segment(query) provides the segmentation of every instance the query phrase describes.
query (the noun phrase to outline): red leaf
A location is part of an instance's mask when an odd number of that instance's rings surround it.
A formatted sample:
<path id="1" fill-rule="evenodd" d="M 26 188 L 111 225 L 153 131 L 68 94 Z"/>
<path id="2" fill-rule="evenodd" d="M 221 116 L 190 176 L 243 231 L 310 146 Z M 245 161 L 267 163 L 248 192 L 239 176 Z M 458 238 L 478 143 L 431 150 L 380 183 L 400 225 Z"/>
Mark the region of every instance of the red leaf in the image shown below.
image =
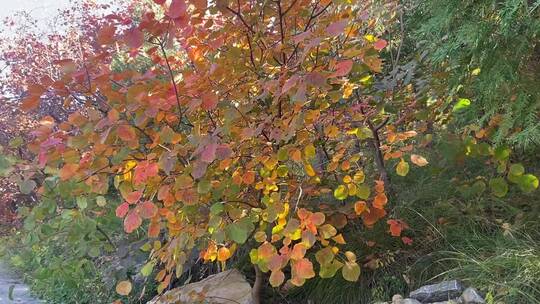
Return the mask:
<path id="1" fill-rule="evenodd" d="M 152 218 L 157 215 L 158 211 L 158 209 L 156 205 L 150 201 L 145 201 L 137 206 L 138 211 L 140 215 L 143 219 L 148 219 Z"/>
<path id="2" fill-rule="evenodd" d="M 216 157 L 221 160 L 228 158 L 232 155 L 232 149 L 226 144 L 220 144 L 216 149 Z"/>
<path id="3" fill-rule="evenodd" d="M 409 245 L 409 246 L 413 244 L 413 240 L 410 238 L 405 236 L 401 238 L 404 244 Z"/>
<path id="4" fill-rule="evenodd" d="M 296 85 L 299 79 L 299 77 L 295 75 L 296 76 L 293 76 L 285 82 L 282 88 L 281 93 L 282 94 L 286 93 L 287 92 L 293 87 Z"/>
<path id="5" fill-rule="evenodd" d="M 331 24 L 326 28 L 326 31 L 331 37 L 339 35 L 343 33 L 348 21 L 347 19 L 343 19 L 345 20 L 338 21 Z"/>
<path id="6" fill-rule="evenodd" d="M 127 44 L 130 48 L 135 49 L 139 48 L 144 42 L 144 35 L 139 29 L 135 27 L 126 31 L 125 34 L 124 38 Z"/>
<path id="7" fill-rule="evenodd" d="M 187 8 L 186 4 L 184 0 L 172 0 L 171 4 L 169 8 L 168 15 L 170 18 L 175 19 L 179 18 L 185 15 L 186 13 Z"/>
<path id="8" fill-rule="evenodd" d="M 384 49 L 387 45 L 388 44 L 386 40 L 382 39 L 380 39 L 376 41 L 373 45 L 376 50 L 380 50 Z"/>
<path id="9" fill-rule="evenodd" d="M 141 191 L 132 191 L 134 192 L 127 193 L 124 198 L 128 204 L 134 204 L 139 201 L 142 196 L 143 192 Z"/>
<path id="10" fill-rule="evenodd" d="M 125 217 L 129 210 L 129 205 L 125 202 L 121 204 L 116 208 L 116 216 L 120 218 L 121 218 Z"/>
<path id="11" fill-rule="evenodd" d="M 129 212 L 124 220 L 124 228 L 125 232 L 130 233 L 137 229 L 142 223 L 142 220 L 137 211 L 133 209 Z"/>
<path id="12" fill-rule="evenodd" d="M 207 110 L 211 110 L 215 109 L 218 103 L 218 97 L 215 93 L 211 92 L 209 92 L 202 95 L 202 105 L 203 109 Z"/>
<path id="13" fill-rule="evenodd" d="M 113 25 L 106 25 L 102 27 L 101 28 L 97 35 L 97 42 L 101 45 L 105 45 L 112 44 L 114 41 L 114 37 L 116 29 L 117 28 Z"/>
<path id="14" fill-rule="evenodd" d="M 153 0 L 155 3 L 159 5 L 163 5 L 166 1 L 167 0 Z"/>
<path id="15" fill-rule="evenodd" d="M 201 158 L 200 156 L 201 161 L 205 162 L 206 163 L 210 163 L 214 161 L 216 157 L 216 152 L 218 145 L 215 143 L 211 143 L 207 145 L 206 145 L 201 154 Z"/>
<path id="16" fill-rule="evenodd" d="M 136 133 L 134 129 L 130 126 L 126 124 L 122 124 L 117 127 L 117 133 L 120 138 L 125 141 L 132 141 L 136 139 Z"/>
<path id="17" fill-rule="evenodd" d="M 351 70 L 353 66 L 353 61 L 349 59 L 349 60 L 340 61 L 340 62 L 336 64 L 336 71 L 329 77 L 338 77 L 345 76 L 350 73 Z"/>
<path id="18" fill-rule="evenodd" d="M 157 163 L 151 163 L 147 161 L 145 161 L 138 164 L 134 171 L 134 176 L 133 180 L 135 184 L 139 184 L 145 182 L 146 182 L 149 177 L 153 177 L 158 175 L 159 168 Z"/>
<path id="19" fill-rule="evenodd" d="M 196 161 L 198 162 L 194 162 L 193 167 L 191 174 L 193 178 L 197 179 L 203 177 L 205 174 L 208 166 L 207 163 L 202 162 L 200 161 Z"/>

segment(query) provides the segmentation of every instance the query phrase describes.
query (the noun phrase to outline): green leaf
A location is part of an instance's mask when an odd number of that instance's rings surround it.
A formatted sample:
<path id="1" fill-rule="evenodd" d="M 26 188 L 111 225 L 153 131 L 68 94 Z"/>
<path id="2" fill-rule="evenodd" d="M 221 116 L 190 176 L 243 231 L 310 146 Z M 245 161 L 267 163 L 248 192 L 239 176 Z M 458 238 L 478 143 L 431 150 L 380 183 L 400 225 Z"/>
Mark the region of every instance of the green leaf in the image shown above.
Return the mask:
<path id="1" fill-rule="evenodd" d="M 524 175 L 525 169 L 523 165 L 518 163 L 519 164 L 512 164 L 509 169 L 509 174 L 516 176 Z"/>
<path id="2" fill-rule="evenodd" d="M 315 257 L 318 263 L 322 265 L 329 264 L 334 258 L 334 254 L 331 248 L 330 247 L 326 247 L 316 252 Z"/>
<path id="3" fill-rule="evenodd" d="M 348 190 L 346 186 L 344 185 L 339 185 L 334 191 L 334 197 L 339 200 L 345 200 L 348 196 Z"/>
<path id="4" fill-rule="evenodd" d="M 537 177 L 531 174 L 527 174 L 520 177 L 519 176 L 518 185 L 522 192 L 528 193 L 532 192 L 536 189 L 537 189 L 539 185 L 539 181 Z"/>
<path id="5" fill-rule="evenodd" d="M 224 209 L 223 203 L 219 202 L 215 203 L 210 207 L 210 212 L 212 215 L 216 215 L 222 212 Z"/>
<path id="6" fill-rule="evenodd" d="M 242 227 L 236 222 L 231 224 L 226 228 L 228 237 L 238 244 L 242 244 L 246 242 L 248 236 L 248 232 Z"/>
<path id="7" fill-rule="evenodd" d="M 29 194 L 34 190 L 37 185 L 35 181 L 33 180 L 25 180 L 20 183 L 19 186 L 21 193 L 25 194 Z"/>
<path id="8" fill-rule="evenodd" d="M 507 176 L 509 181 L 513 183 L 519 183 L 520 177 L 524 174 L 525 170 L 524 166 L 521 164 L 512 164 L 509 169 L 508 176 Z"/>
<path id="9" fill-rule="evenodd" d="M 149 262 L 143 266 L 140 271 L 143 276 L 148 277 L 152 272 L 154 267 L 154 263 L 153 262 Z"/>
<path id="10" fill-rule="evenodd" d="M 468 99 L 464 98 L 460 98 L 454 106 L 452 111 L 455 112 L 463 110 L 469 107 L 471 103 L 472 102 Z"/>
<path id="11" fill-rule="evenodd" d="M 13 169 L 12 163 L 13 165 L 13 163 L 11 159 L 3 155 L 0 155 L 0 176 L 7 176 Z"/>
<path id="12" fill-rule="evenodd" d="M 332 262 L 325 264 L 321 265 L 319 272 L 319 276 L 322 278 L 329 278 L 334 277 L 336 273 L 343 265 L 344 264 L 336 260 L 333 260 Z"/>
<path id="13" fill-rule="evenodd" d="M 101 196 L 97 196 L 96 199 L 96 204 L 101 207 L 102 207 L 106 206 L 107 202 L 105 197 Z"/>
<path id="14" fill-rule="evenodd" d="M 282 147 L 278 150 L 277 156 L 279 161 L 286 161 L 288 158 L 288 152 L 286 148 Z"/>
<path id="15" fill-rule="evenodd" d="M 504 161 L 508 159 L 511 151 L 510 150 L 508 147 L 504 146 L 500 146 L 495 149 L 494 154 L 495 159 L 496 159 L 500 161 Z"/>
<path id="16" fill-rule="evenodd" d="M 472 185 L 470 189 L 472 194 L 478 195 L 484 192 L 486 188 L 486 184 L 483 181 L 479 180 Z"/>
<path id="17" fill-rule="evenodd" d="M 356 196 L 362 199 L 367 200 L 369 197 L 371 193 L 371 189 L 366 185 L 358 185 L 357 188 Z"/>
<path id="18" fill-rule="evenodd" d="M 366 127 L 362 127 L 355 130 L 355 134 L 357 137 L 358 138 L 363 140 L 368 138 L 372 138 L 373 137 L 373 133 L 370 129 Z"/>
<path id="19" fill-rule="evenodd" d="M 204 194 L 209 192 L 211 188 L 211 184 L 210 181 L 206 180 L 202 179 L 204 180 L 199 181 L 197 185 L 197 192 L 200 194 Z"/>
<path id="20" fill-rule="evenodd" d="M 82 210 L 86 209 L 88 205 L 87 202 L 87 198 L 83 196 L 78 196 L 76 199 L 77 206 Z"/>
<path id="21" fill-rule="evenodd" d="M 504 179 L 500 177 L 496 178 L 494 178 L 490 180 L 489 185 L 493 194 L 494 195 L 498 197 L 503 197 L 507 194 L 508 190 L 508 185 Z"/>
<path id="22" fill-rule="evenodd" d="M 283 177 L 287 176 L 289 169 L 288 171 L 288 167 L 284 165 L 279 165 L 276 171 L 276 172 L 279 177 Z"/>

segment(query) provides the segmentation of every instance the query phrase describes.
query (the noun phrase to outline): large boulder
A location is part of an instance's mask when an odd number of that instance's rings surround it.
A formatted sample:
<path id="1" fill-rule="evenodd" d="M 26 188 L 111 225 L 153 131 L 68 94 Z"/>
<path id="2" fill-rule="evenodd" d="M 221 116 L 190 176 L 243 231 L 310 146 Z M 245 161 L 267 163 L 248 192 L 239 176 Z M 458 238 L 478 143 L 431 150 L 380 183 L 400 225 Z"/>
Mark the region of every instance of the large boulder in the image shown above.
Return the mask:
<path id="1" fill-rule="evenodd" d="M 455 280 L 449 281 L 444 281 L 440 283 L 431 285 L 424 286 L 418 289 L 413 291 L 409 294 L 409 298 L 415 299 L 423 303 L 427 303 L 441 301 L 445 301 L 459 297 L 464 289 L 462 285 L 459 281 Z"/>
<path id="2" fill-rule="evenodd" d="M 250 284 L 246 281 L 244 276 L 236 269 L 232 269 L 208 277 L 198 282 L 188 284 L 168 291 L 162 295 L 156 297 L 146 304 L 173 304 L 191 303 L 226 304 L 252 304 L 253 302 L 251 291 L 252 291 Z"/>

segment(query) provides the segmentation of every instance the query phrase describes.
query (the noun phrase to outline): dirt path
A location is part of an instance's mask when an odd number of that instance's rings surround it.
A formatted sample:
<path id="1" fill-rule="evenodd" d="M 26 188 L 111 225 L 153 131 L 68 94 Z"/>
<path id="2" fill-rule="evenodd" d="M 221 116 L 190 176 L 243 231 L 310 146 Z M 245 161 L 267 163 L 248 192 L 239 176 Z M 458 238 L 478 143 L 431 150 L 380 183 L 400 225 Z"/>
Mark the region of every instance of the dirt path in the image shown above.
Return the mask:
<path id="1" fill-rule="evenodd" d="M 6 267 L 7 266 L 0 261 L 0 304 L 21 303 L 27 304 L 31 304 L 46 303 L 36 299 L 30 294 L 29 287 L 25 284 L 11 271 Z M 13 288 L 12 295 L 13 300 L 10 300 L 9 296 L 11 287 Z"/>

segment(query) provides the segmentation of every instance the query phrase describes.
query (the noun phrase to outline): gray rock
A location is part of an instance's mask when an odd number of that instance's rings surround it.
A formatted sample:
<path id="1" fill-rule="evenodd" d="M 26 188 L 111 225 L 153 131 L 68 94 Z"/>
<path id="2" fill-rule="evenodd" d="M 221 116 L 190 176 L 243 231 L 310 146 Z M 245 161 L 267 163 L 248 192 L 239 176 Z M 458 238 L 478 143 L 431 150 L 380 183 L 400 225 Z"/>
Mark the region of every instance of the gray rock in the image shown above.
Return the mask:
<path id="1" fill-rule="evenodd" d="M 398 303 L 400 304 L 421 304 L 420 302 L 414 299 L 408 298 L 401 300 L 402 301 Z"/>
<path id="2" fill-rule="evenodd" d="M 461 300 L 458 298 L 450 300 L 447 301 L 437 302 L 429 303 L 432 304 L 462 304 Z"/>
<path id="3" fill-rule="evenodd" d="M 485 302 L 484 298 L 480 295 L 476 289 L 469 287 L 464 291 L 460 298 L 464 304 L 484 304 Z"/>
<path id="4" fill-rule="evenodd" d="M 460 296 L 463 290 L 463 287 L 459 281 L 455 280 L 449 281 L 444 281 L 440 283 L 431 285 L 427 285 L 413 291 L 409 295 L 409 297 L 417 300 L 423 303 L 427 303 L 441 301 L 446 301 Z"/>
<path id="5" fill-rule="evenodd" d="M 392 304 L 401 304 L 402 299 L 403 301 L 403 296 L 399 294 L 397 294 L 392 297 Z"/>

